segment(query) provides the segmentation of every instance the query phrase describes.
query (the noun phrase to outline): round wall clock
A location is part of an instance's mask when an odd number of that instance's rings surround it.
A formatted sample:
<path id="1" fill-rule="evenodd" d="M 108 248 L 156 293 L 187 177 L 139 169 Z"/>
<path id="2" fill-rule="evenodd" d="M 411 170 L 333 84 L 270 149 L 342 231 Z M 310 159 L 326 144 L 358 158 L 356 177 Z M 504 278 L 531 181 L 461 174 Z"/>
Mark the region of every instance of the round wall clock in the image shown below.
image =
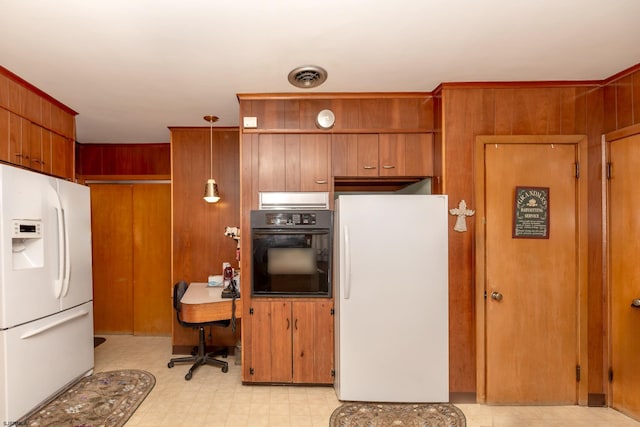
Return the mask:
<path id="1" fill-rule="evenodd" d="M 332 128 L 335 122 L 335 116 L 333 112 L 328 109 L 324 109 L 326 110 L 321 110 L 318 114 L 316 119 L 316 123 L 318 127 L 324 129 L 328 129 Z"/>

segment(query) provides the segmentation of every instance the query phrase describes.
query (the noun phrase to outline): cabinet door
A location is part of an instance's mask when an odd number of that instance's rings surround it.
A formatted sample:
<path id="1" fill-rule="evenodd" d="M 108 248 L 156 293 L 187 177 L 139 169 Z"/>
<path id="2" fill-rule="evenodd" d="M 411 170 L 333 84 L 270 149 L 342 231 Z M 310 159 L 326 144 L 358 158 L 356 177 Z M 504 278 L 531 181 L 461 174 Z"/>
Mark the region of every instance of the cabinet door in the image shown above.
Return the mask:
<path id="1" fill-rule="evenodd" d="M 72 179 L 74 175 L 73 168 L 74 145 L 74 141 L 57 134 L 53 132 L 52 137 L 52 174 L 64 178 Z"/>
<path id="2" fill-rule="evenodd" d="M 379 153 L 379 176 L 405 176 L 405 134 L 380 134 L 378 147 Z"/>
<path id="3" fill-rule="evenodd" d="M 284 135 L 278 134 L 260 134 L 257 150 L 258 152 L 258 191 L 286 191 L 285 182 L 285 140 Z"/>
<path id="4" fill-rule="evenodd" d="M 290 383 L 292 379 L 292 340 L 291 330 L 292 326 L 291 315 L 291 303 L 286 301 L 262 301 L 252 300 L 251 305 L 253 312 L 250 318 L 251 349 L 249 357 L 250 361 L 251 381 L 256 382 L 271 382 Z"/>
<path id="5" fill-rule="evenodd" d="M 329 191 L 330 161 L 330 135 L 326 134 L 305 134 L 300 136 L 300 191 Z"/>
<path id="6" fill-rule="evenodd" d="M 423 134 L 407 134 L 405 144 L 405 176 L 433 176 L 433 136 L 430 132 Z"/>
<path id="7" fill-rule="evenodd" d="M 331 138 L 332 176 L 337 177 L 348 177 L 357 176 L 358 171 L 357 164 L 357 141 L 358 135 L 352 134 L 333 134 Z"/>
<path id="8" fill-rule="evenodd" d="M 28 122 L 27 121 L 29 130 L 29 137 L 27 141 L 23 141 L 23 145 L 27 144 L 29 153 L 29 163 L 28 167 L 34 170 L 38 171 L 42 171 L 42 162 L 43 164 L 42 155 L 42 128 L 34 123 Z"/>
<path id="9" fill-rule="evenodd" d="M 23 128 L 22 123 L 23 119 L 15 114 L 10 113 L 9 124 L 9 162 L 19 165 L 23 164 L 22 132 Z"/>
<path id="10" fill-rule="evenodd" d="M 333 380 L 332 372 L 333 368 L 334 347 L 333 340 L 333 318 L 332 311 L 333 305 L 331 301 L 319 300 L 317 301 L 293 302 L 293 383 L 332 384 Z"/>
<path id="11" fill-rule="evenodd" d="M 357 171 L 356 176 L 378 176 L 378 134 L 366 134 L 364 135 L 357 135 Z"/>
<path id="12" fill-rule="evenodd" d="M 0 161 L 10 161 L 9 146 L 9 127 L 10 113 L 6 110 L 0 107 Z"/>
<path id="13" fill-rule="evenodd" d="M 52 132 L 42 128 L 42 151 L 41 156 L 42 160 L 41 167 L 41 171 L 52 175 Z"/>

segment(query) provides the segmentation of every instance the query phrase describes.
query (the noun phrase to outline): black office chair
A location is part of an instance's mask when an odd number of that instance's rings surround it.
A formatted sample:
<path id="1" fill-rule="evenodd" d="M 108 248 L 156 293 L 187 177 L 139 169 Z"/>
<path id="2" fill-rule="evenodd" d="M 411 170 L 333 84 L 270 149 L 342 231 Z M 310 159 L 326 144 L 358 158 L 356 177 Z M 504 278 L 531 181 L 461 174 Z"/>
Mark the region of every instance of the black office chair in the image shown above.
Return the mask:
<path id="1" fill-rule="evenodd" d="M 195 370 L 201 365 L 208 364 L 221 367 L 222 372 L 228 372 L 228 363 L 222 360 L 216 359 L 215 356 L 221 354 L 220 352 L 206 353 L 205 346 L 205 327 L 212 326 L 227 327 L 231 324 L 231 320 L 214 321 L 198 323 L 192 323 L 183 321 L 181 317 L 182 307 L 181 300 L 186 291 L 188 286 L 185 281 L 180 281 L 174 285 L 173 294 L 173 305 L 176 311 L 177 319 L 180 325 L 193 328 L 199 330 L 199 340 L 198 345 L 192 354 L 192 356 L 173 358 L 168 362 L 168 367 L 172 368 L 174 363 L 187 362 L 194 362 L 192 366 L 185 376 L 185 380 L 190 380 Z M 226 351 L 223 351 L 224 356 L 226 357 Z"/>

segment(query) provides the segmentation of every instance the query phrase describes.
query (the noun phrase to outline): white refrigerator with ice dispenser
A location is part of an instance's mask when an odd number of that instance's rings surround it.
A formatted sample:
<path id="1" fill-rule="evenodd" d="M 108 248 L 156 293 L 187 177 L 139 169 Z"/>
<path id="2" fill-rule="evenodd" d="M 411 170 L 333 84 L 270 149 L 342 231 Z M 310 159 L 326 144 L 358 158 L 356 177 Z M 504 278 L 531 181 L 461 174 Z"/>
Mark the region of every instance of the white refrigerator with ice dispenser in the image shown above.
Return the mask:
<path id="1" fill-rule="evenodd" d="M 88 187 L 8 165 L 0 165 L 0 424 L 10 425 L 80 377 L 92 372 L 94 364 L 93 331 L 90 199 Z"/>
<path id="2" fill-rule="evenodd" d="M 335 299 L 335 388 L 338 399 L 344 401 L 398 402 L 449 402 L 448 299 L 448 223 L 446 195 L 350 195 L 341 195 L 336 199 L 334 219 Z"/>

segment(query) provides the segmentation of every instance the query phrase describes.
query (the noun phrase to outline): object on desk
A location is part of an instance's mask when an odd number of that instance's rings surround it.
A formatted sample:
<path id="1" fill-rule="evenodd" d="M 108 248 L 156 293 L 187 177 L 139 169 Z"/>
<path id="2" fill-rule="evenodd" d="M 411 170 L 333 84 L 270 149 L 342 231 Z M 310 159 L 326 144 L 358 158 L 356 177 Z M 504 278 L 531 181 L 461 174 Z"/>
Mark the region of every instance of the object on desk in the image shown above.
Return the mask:
<path id="1" fill-rule="evenodd" d="M 227 285 L 225 279 L 225 287 L 222 291 L 221 296 L 223 298 L 239 298 L 240 296 L 239 286 L 238 285 L 236 279 L 231 279 Z"/>
<path id="2" fill-rule="evenodd" d="M 212 287 L 222 286 L 223 284 L 223 276 L 221 275 L 211 275 L 209 276 L 208 277 L 208 281 L 207 286 Z"/>

